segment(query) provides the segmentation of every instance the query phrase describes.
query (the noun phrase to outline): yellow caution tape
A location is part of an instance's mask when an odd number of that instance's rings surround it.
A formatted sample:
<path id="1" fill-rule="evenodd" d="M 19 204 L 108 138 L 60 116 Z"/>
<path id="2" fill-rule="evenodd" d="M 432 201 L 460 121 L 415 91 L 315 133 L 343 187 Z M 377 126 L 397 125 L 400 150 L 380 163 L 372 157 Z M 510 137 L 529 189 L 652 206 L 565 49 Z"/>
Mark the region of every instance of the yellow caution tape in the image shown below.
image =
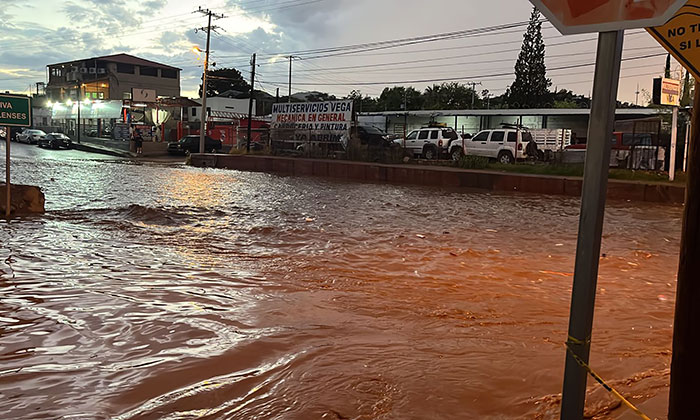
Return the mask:
<path id="1" fill-rule="evenodd" d="M 626 406 L 641 418 L 645 420 L 652 420 L 636 407 L 617 391 L 609 385 L 597 374 L 592 370 L 590 366 L 577 355 L 573 351 L 570 346 L 573 344 L 578 345 L 584 345 L 591 340 L 579 340 L 573 337 L 569 336 L 566 345 L 567 350 L 578 364 L 582 367 L 601 385 L 609 392 L 613 394 L 616 397 Z"/>

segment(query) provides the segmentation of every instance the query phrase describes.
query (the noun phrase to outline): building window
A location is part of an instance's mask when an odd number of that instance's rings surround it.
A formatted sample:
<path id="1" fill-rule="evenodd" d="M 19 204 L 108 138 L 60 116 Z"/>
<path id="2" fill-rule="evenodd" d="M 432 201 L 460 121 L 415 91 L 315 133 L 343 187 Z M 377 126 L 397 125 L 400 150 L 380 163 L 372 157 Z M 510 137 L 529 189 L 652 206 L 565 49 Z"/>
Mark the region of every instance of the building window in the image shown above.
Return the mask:
<path id="1" fill-rule="evenodd" d="M 164 78 L 177 79 L 178 73 L 178 71 L 173 69 L 161 69 L 161 77 Z"/>
<path id="2" fill-rule="evenodd" d="M 141 68 L 140 66 L 140 75 L 142 76 L 146 76 L 157 77 L 158 75 L 158 69 L 153 67 L 142 66 Z"/>
<path id="3" fill-rule="evenodd" d="M 130 64 L 117 63 L 117 71 L 118 73 L 131 74 L 135 74 L 135 66 Z"/>
<path id="4" fill-rule="evenodd" d="M 193 117 L 196 117 L 197 112 L 197 108 L 193 107 L 192 110 L 191 114 L 192 114 Z"/>
<path id="5" fill-rule="evenodd" d="M 62 75 L 62 69 L 58 68 L 52 68 L 51 71 L 51 75 L 54 77 L 61 77 Z"/>

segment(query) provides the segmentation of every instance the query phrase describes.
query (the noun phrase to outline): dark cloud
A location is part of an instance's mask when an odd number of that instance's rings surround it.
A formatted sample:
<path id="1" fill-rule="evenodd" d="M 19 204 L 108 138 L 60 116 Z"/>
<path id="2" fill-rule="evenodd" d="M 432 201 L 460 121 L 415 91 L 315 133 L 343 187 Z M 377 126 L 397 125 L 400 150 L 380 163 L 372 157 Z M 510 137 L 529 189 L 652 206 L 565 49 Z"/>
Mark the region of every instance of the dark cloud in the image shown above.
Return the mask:
<path id="1" fill-rule="evenodd" d="M 105 0 L 88 0 L 79 4 L 72 1 L 66 2 L 62 9 L 65 15 L 73 21 L 79 26 L 85 28 L 92 28 L 96 27 L 105 28 L 126 28 L 140 23 L 138 11 L 129 9 L 125 6 L 123 1 Z"/>
<path id="2" fill-rule="evenodd" d="M 168 49 L 172 47 L 176 43 L 181 41 L 185 41 L 187 39 L 183 33 L 178 33 L 171 31 L 166 31 L 160 36 L 159 40 L 160 44 L 164 49 Z"/>
<path id="3" fill-rule="evenodd" d="M 265 1 L 263 5 L 259 3 L 248 6 L 237 1 L 232 0 L 227 3 L 231 6 L 237 5 L 251 16 L 269 19 L 272 23 L 278 26 L 278 32 L 284 34 L 284 44 L 295 45 L 300 48 L 334 37 L 340 28 L 351 28 L 352 22 L 347 22 L 347 17 L 353 7 L 353 2 L 330 0 L 324 0 L 316 3 L 310 0 L 302 0 L 295 4 L 280 3 L 275 1 Z"/>
<path id="4" fill-rule="evenodd" d="M 83 6 L 80 6 L 72 2 L 67 2 L 63 7 L 62 12 L 70 19 L 76 21 L 82 21 L 90 16 L 91 10 Z"/>
<path id="5" fill-rule="evenodd" d="M 143 3 L 143 6 L 145 10 L 154 11 L 161 9 L 165 7 L 167 3 L 167 0 L 148 0 Z"/>

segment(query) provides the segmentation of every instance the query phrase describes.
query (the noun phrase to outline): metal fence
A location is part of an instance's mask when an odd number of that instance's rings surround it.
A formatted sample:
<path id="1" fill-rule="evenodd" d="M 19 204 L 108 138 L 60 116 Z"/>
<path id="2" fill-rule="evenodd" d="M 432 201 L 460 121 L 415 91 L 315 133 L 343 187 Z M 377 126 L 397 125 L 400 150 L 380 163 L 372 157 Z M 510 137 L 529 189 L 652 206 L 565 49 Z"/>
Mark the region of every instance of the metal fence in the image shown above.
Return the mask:
<path id="1" fill-rule="evenodd" d="M 277 129 L 270 129 L 270 152 L 274 155 L 291 156 L 324 159 L 343 159 L 357 161 L 388 163 L 398 163 L 403 159 L 404 150 L 397 145 L 393 147 L 389 145 L 366 144 L 357 136 L 351 134 L 339 135 L 331 135 L 311 130 Z"/>
<path id="2" fill-rule="evenodd" d="M 638 170 L 661 171 L 665 169 L 667 144 L 662 137 L 662 122 L 660 118 L 648 118 L 646 119 L 624 120 L 616 122 L 615 131 L 621 135 L 621 148 L 613 151 L 613 159 L 617 160 L 619 168 Z"/>

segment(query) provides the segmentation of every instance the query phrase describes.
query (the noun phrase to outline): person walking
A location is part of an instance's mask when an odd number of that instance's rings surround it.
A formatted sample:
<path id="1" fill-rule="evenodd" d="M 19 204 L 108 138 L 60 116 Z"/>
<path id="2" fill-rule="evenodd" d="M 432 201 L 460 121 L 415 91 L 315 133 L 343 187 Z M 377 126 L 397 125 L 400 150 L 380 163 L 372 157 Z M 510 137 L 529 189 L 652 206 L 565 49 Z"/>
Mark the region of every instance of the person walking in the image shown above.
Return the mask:
<path id="1" fill-rule="evenodd" d="M 137 155 L 142 155 L 143 139 L 140 130 L 136 129 L 134 134 L 134 138 L 136 150 Z"/>

